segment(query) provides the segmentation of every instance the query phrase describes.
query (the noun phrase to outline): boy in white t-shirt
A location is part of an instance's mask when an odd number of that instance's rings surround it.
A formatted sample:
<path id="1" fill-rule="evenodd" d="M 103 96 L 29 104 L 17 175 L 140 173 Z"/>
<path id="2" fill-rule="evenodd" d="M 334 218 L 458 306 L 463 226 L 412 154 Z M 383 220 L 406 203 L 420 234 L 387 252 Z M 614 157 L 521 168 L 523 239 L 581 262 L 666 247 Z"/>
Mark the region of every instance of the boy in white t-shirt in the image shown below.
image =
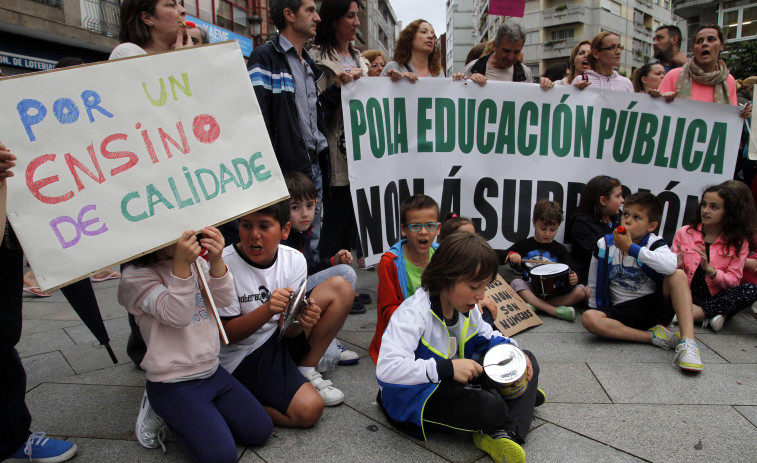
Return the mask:
<path id="1" fill-rule="evenodd" d="M 290 326 L 281 342 L 277 341 L 281 315 L 287 305 L 291 294 L 307 277 L 307 263 L 301 252 L 280 244 L 288 235 L 291 228 L 289 202 L 283 201 L 239 218 L 240 242 L 224 248 L 223 258 L 234 277 L 237 300 L 232 306 L 218 309 L 231 344 L 221 347 L 220 363 L 256 396 L 277 425 L 293 427 L 309 427 L 319 420 L 325 405 L 330 406 L 342 403 L 345 395 L 315 371 L 315 366 L 344 323 L 354 298 L 354 292 L 350 284 L 343 279 L 336 279 L 330 284 L 322 284 L 315 288 L 308 299 L 310 303 L 300 316 L 300 324 Z"/>

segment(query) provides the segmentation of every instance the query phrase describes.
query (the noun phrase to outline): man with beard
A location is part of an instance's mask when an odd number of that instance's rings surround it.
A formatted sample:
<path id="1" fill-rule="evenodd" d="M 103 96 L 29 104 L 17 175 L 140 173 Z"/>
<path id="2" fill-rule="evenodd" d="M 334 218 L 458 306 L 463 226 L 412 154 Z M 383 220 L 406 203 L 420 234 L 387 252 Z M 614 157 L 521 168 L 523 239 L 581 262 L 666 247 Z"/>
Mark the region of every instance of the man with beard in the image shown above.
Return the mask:
<path id="1" fill-rule="evenodd" d="M 682 36 L 681 30 L 677 26 L 671 25 L 663 25 L 656 29 L 653 39 L 653 46 L 654 56 L 659 64 L 663 65 L 666 73 L 675 68 L 683 66 L 688 60 L 685 54 L 680 51 Z"/>

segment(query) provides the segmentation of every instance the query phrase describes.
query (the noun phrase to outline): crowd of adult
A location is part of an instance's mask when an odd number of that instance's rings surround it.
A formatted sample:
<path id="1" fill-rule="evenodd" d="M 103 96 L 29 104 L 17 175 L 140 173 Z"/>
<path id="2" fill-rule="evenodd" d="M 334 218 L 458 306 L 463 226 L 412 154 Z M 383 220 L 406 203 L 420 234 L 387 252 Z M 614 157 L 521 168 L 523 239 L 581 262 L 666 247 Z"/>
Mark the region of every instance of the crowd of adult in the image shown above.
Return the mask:
<path id="1" fill-rule="evenodd" d="M 313 209 L 312 225 L 303 230 L 309 256 L 341 260 L 342 250 L 356 250 L 359 267 L 365 267 L 352 201 L 341 102 L 341 87 L 358 79 L 387 77 L 395 82 L 444 77 L 439 40 L 431 24 L 421 18 L 410 23 L 400 32 L 391 61 L 379 50 L 359 51 L 354 44 L 359 24 L 359 0 L 324 0 L 318 10 L 313 0 L 273 0 L 270 15 L 279 31 L 251 53 L 247 69 L 274 151 L 283 173 L 300 172 L 314 188 Z M 638 68 L 632 80 L 617 71 L 623 50 L 620 36 L 607 30 L 579 43 L 572 50 L 568 61 L 549 68 L 538 82 L 544 90 L 560 85 L 644 93 L 670 101 L 680 98 L 720 104 L 737 105 L 737 82 L 719 56 L 726 46 L 722 30 L 716 25 L 702 25 L 695 33 L 691 60 L 680 50 L 682 34 L 676 26 L 661 26 L 654 34 L 654 55 L 657 61 Z M 213 413 L 221 413 L 228 426 L 218 440 L 224 440 L 231 461 L 236 455 L 231 434 L 248 445 L 261 445 L 270 434 L 271 423 L 293 426 L 310 426 L 318 420 L 324 406 L 340 404 L 344 396 L 331 382 L 312 372 L 317 360 L 347 317 L 342 308 L 325 309 L 307 323 L 304 361 L 293 366 L 281 388 L 292 392 L 283 403 L 270 404 L 237 373 L 224 375 L 222 388 L 231 387 L 238 398 L 259 416 L 269 416 L 272 421 L 256 420 L 261 429 L 244 431 L 239 428 L 251 419 L 230 415 L 232 406 L 214 403 L 217 396 L 203 398 Z M 33 459 L 37 461 L 63 461 L 75 455 L 76 445 L 29 432 L 31 417 L 24 403 L 25 375 L 16 348 L 21 329 L 22 256 L 10 226 L 6 228 L 0 255 L 0 303 L 2 310 L 0 365 L 5 373 L 0 384 L 0 403 L 10 416 L 0 424 L 0 458 Z M 208 43 L 207 32 L 186 23 L 184 8 L 177 0 L 122 0 L 119 45 L 111 52 L 110 60 L 137 56 Z M 218 380 L 218 348 L 210 347 L 212 369 L 194 365 L 182 374 L 162 376 L 150 370 L 155 353 L 145 362 L 145 351 L 156 339 L 141 339 L 157 322 L 153 319 L 139 323 L 130 307 L 131 336 L 128 355 L 148 371 L 148 387 L 140 411 L 137 428 L 140 444 L 155 448 L 161 438 L 150 428 L 163 424 L 159 417 L 150 418 L 148 395 L 153 396 L 175 423 L 181 422 L 183 416 L 170 411 L 164 395 L 178 382 Z M 532 68 L 524 64 L 525 29 L 509 19 L 498 28 L 492 41 L 474 46 L 463 69 L 450 77 L 456 80 L 470 80 L 484 87 L 489 80 L 533 84 Z M 243 229 L 205 230 L 201 243 L 183 235 L 174 254 L 166 258 L 183 261 L 173 267 L 173 275 L 186 274 L 186 264 L 200 245 L 212 248 L 209 276 L 228 293 L 231 283 L 221 257 L 221 245 L 237 243 L 258 233 L 273 240 L 250 218 Z M 198 461 L 213 460 L 214 444 L 204 436 L 182 434 L 176 436 L 188 454 Z M 239 320 L 253 317 L 242 309 L 236 321 L 226 320 L 234 339 L 244 344 L 266 323 L 271 324 L 272 310 L 267 319 L 245 327 Z M 13 174 L 15 157 L 0 143 L 0 182 Z M 514 439 L 494 432 L 475 444 L 495 456 L 497 439 Z M 422 234 L 439 227 L 436 219 L 410 224 L 413 231 Z M 246 351 L 242 365 L 261 360 L 252 358 L 259 344 Z M 276 241 L 287 238 L 288 230 L 283 219 Z M 747 102 L 740 113 L 744 119 L 751 117 L 751 104 Z M 744 79 L 744 89 L 750 92 L 757 78 Z M 705 275 L 715 278 L 717 268 L 705 266 Z M 530 391 L 529 401 L 544 399 L 535 391 Z M 485 244 L 474 242 L 490 257 Z M 255 375 L 248 372 L 246 380 L 256 382 Z M 238 389 L 237 377 L 248 389 Z M 487 339 L 498 339 L 499 335 L 487 333 Z M 439 375 L 452 373 L 440 370 L 429 373 Z M 276 352 L 283 358 L 295 354 Z M 168 268 L 165 281 L 173 279 Z M 697 318 L 711 316 L 704 310 Z M 603 189 L 608 180 L 600 177 Z M 751 177 L 739 179 L 751 184 Z M 270 325 L 270 337 L 277 327 Z"/>

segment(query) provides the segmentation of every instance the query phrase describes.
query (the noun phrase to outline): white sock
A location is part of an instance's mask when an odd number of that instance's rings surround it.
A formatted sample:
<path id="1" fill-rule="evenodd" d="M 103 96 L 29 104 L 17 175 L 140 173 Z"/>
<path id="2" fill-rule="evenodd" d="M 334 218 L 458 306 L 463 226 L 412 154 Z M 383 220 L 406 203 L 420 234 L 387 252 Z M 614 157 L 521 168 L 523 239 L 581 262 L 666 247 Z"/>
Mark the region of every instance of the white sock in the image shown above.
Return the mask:
<path id="1" fill-rule="evenodd" d="M 302 374 L 307 377 L 307 374 L 315 370 L 315 367 L 307 367 L 299 366 L 297 367 L 301 374 Z"/>

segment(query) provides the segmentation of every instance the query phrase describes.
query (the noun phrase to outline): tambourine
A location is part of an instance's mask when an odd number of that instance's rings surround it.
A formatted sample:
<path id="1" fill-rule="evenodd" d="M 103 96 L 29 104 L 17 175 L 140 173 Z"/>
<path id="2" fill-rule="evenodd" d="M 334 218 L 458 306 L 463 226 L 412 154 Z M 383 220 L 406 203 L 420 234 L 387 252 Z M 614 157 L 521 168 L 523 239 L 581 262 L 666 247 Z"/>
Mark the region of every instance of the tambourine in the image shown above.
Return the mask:
<path id="1" fill-rule="evenodd" d="M 296 320 L 308 304 L 308 303 L 305 297 L 307 283 L 307 279 L 305 279 L 297 290 L 291 294 L 288 304 L 281 316 L 284 316 L 284 322 L 280 330 L 278 337 L 278 341 L 281 341 L 285 333 L 291 325 L 300 323 Z"/>

